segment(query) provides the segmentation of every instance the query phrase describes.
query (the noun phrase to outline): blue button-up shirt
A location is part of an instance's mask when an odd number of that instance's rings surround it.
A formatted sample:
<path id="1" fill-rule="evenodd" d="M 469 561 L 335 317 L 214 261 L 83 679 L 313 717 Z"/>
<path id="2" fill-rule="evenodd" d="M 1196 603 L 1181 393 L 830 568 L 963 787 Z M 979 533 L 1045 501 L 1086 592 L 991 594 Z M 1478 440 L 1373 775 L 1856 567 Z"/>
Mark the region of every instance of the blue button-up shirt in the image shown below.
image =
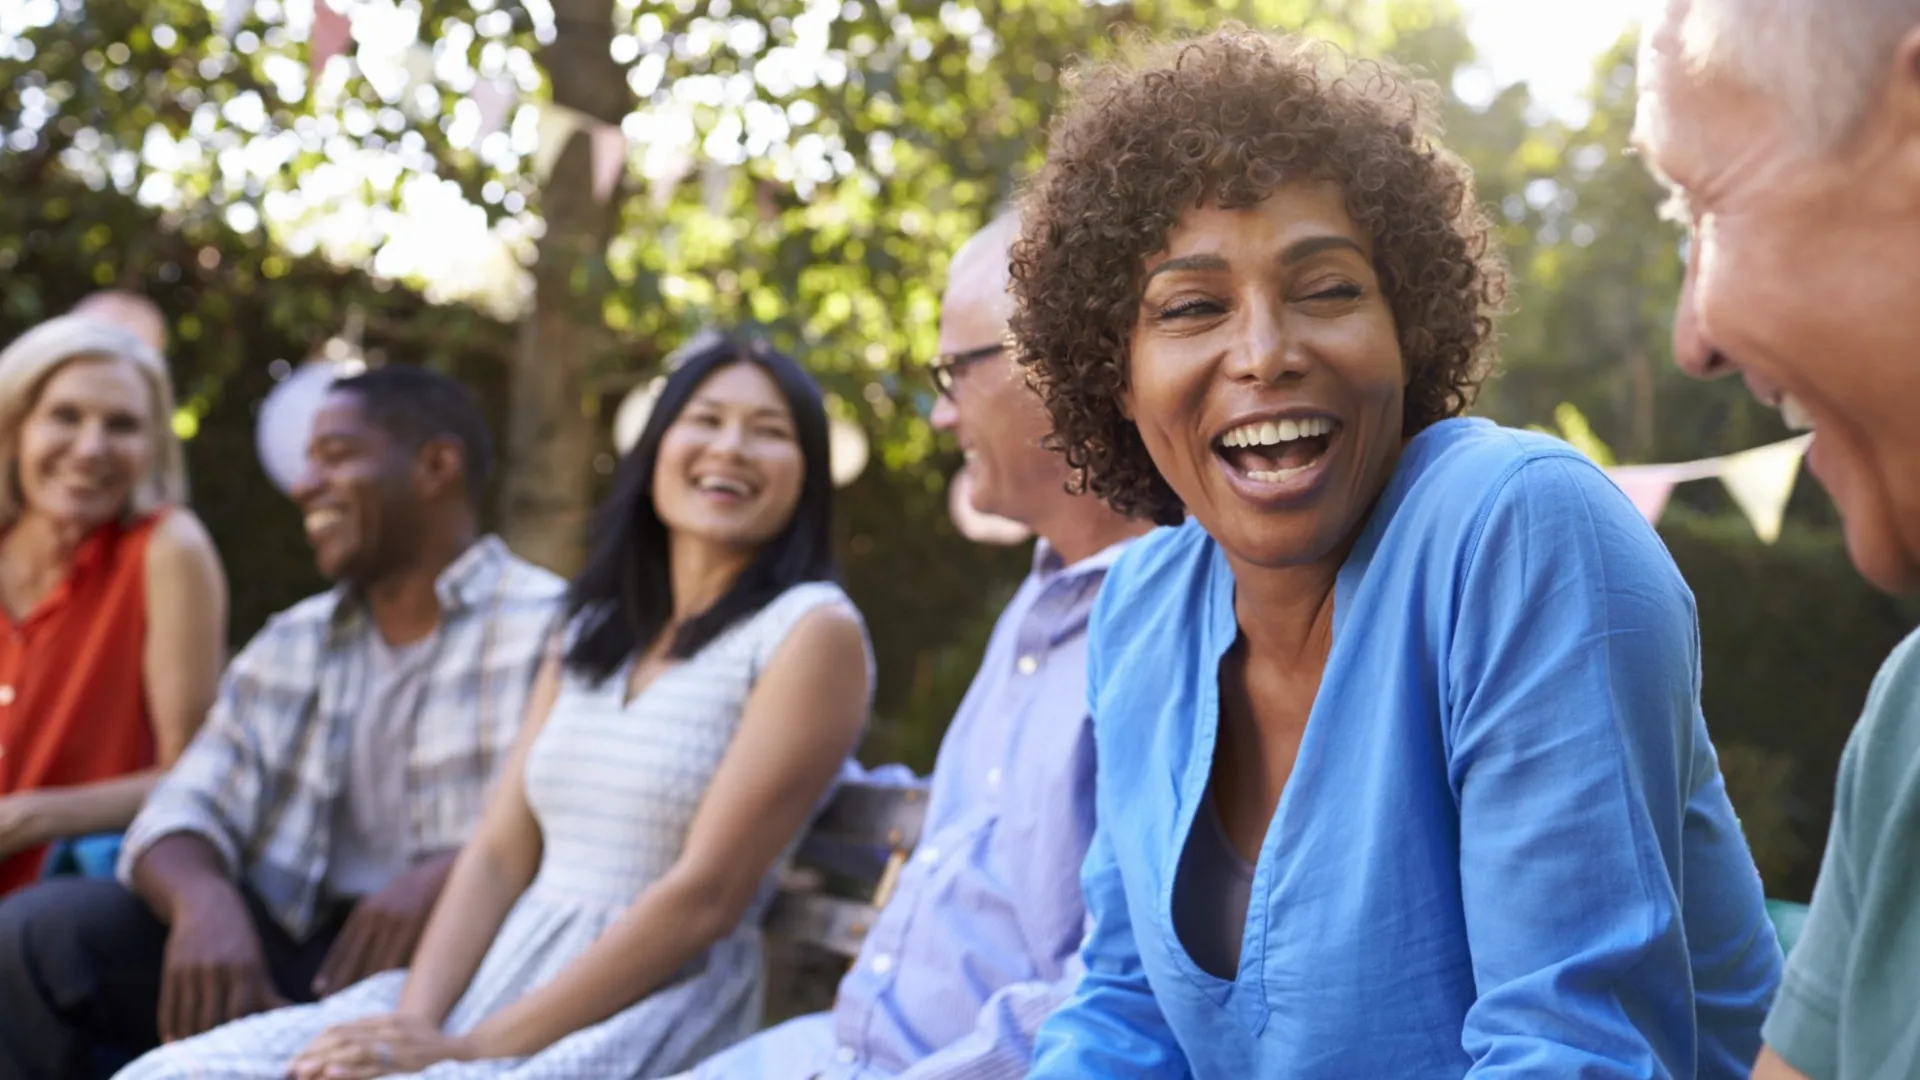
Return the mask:
<path id="1" fill-rule="evenodd" d="M 1093 827 L 1093 748 L 1085 694 L 1086 625 L 1093 601 L 1121 544 L 1067 567 L 1043 542 L 1036 549 L 1034 567 L 996 624 L 980 669 L 945 737 L 934 770 L 923 839 L 841 986 L 833 1012 L 800 1018 L 763 1033 L 704 1063 L 694 1074 L 704 1080 L 771 1077 L 846 1080 L 1024 1077 L 1038 1024 L 1071 992 L 1085 919 L 1078 877 Z"/>
<path id="2" fill-rule="evenodd" d="M 1759 1027 L 1782 964 L 1757 875 L 1721 780 L 1700 707 L 1694 601 L 1657 535 L 1595 465 L 1563 443 L 1474 420 L 1445 420 L 1414 438 L 1337 576 L 1331 645 L 1294 766 L 1261 845 L 1235 976 L 1222 980 L 1194 963 L 1173 916 L 1181 861 L 1214 773 L 1221 661 L 1241 635 L 1233 571 L 1221 547 L 1194 522 L 1144 538 L 1113 568 L 1093 618 L 1088 668 L 1099 753 L 1098 828 L 1084 874 L 1092 930 L 1084 954 L 1086 978 L 1041 1030 L 1032 1080 L 1126 1077 L 1130 1080 L 1744 1080 L 1759 1049 Z"/>

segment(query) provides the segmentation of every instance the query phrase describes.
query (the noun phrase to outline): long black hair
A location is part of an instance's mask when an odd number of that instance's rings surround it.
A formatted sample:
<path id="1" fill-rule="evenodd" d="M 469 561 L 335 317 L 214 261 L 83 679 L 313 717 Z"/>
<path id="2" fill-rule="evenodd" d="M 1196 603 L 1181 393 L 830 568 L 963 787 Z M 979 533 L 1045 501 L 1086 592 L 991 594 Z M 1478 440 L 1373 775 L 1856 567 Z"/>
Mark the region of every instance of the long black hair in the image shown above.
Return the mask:
<path id="1" fill-rule="evenodd" d="M 667 656 L 680 660 L 692 656 L 729 626 L 797 583 L 839 578 L 832 545 L 832 486 L 829 459 L 828 424 L 819 387 L 797 362 L 760 340 L 709 332 L 685 347 L 665 380 L 640 437 L 619 466 L 610 496 L 596 517 L 592 555 L 569 589 L 568 617 L 580 617 L 580 628 L 566 656 L 567 666 L 598 683 L 611 675 L 633 654 L 654 641 L 672 615 L 668 533 L 653 503 L 652 490 L 661 438 L 701 386 L 717 370 L 740 362 L 756 364 L 775 381 L 791 412 L 804 464 L 802 491 L 792 517 L 717 602 L 676 628 Z"/>

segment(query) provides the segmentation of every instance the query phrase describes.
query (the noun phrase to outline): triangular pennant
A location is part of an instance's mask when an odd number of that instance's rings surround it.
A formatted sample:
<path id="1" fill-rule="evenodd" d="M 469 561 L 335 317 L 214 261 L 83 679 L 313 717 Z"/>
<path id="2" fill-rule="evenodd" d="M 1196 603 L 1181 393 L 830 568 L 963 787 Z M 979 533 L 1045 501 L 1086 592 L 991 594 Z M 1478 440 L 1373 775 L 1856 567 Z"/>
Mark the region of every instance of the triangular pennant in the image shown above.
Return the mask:
<path id="1" fill-rule="evenodd" d="M 1675 485 L 1684 477 L 1679 470 L 1668 465 L 1618 467 L 1608 471 L 1610 476 L 1649 523 L 1657 525 Z"/>
<path id="2" fill-rule="evenodd" d="M 226 0 L 220 25 L 220 33 L 222 37 L 230 39 L 237 33 L 253 6 L 253 0 Z"/>
<path id="3" fill-rule="evenodd" d="M 550 173 L 562 151 L 585 119 L 581 114 L 567 107 L 550 103 L 539 105 L 537 129 L 537 146 L 532 159 L 536 178 L 544 182 Z"/>
<path id="4" fill-rule="evenodd" d="M 693 157 L 681 150 L 658 142 L 647 145 L 643 169 L 649 181 L 649 202 L 656 211 L 662 211 L 670 204 L 676 188 L 694 169 Z"/>
<path id="5" fill-rule="evenodd" d="M 731 184 L 731 171 L 728 166 L 710 157 L 702 157 L 699 170 L 703 205 L 709 214 L 719 216 L 725 211 L 727 197 Z"/>
<path id="6" fill-rule="evenodd" d="M 1720 478 L 1763 542 L 1771 544 L 1778 538 L 1787 503 L 1791 495 L 1809 439 L 1805 436 L 1721 458 Z"/>
<path id="7" fill-rule="evenodd" d="M 483 80 L 477 81 L 469 95 L 479 112 L 480 124 L 475 136 L 475 142 L 506 129 L 516 99 L 511 88 L 495 80 Z"/>
<path id="8" fill-rule="evenodd" d="M 309 37 L 309 54 L 308 58 L 310 83 L 317 81 L 331 58 L 345 52 L 351 41 L 351 27 L 348 19 L 324 0 L 315 0 L 313 25 Z"/>
<path id="9" fill-rule="evenodd" d="M 616 125 L 597 123 L 591 128 L 592 172 L 592 191 L 595 202 L 605 202 L 612 194 L 627 165 L 628 145 L 623 131 Z"/>
<path id="10" fill-rule="evenodd" d="M 402 93 L 403 97 L 410 95 L 416 87 L 433 83 L 435 73 L 435 62 L 431 48 L 425 44 L 417 43 L 408 48 L 402 59 L 402 67 L 406 74 L 406 83 Z"/>

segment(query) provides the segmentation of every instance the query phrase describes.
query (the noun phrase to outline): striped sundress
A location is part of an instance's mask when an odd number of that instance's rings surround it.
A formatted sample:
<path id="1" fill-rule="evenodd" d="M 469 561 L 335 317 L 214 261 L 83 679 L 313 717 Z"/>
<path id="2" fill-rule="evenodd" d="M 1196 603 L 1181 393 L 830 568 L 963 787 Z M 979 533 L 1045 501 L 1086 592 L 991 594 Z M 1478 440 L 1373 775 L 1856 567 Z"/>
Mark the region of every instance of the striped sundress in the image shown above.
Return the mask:
<path id="1" fill-rule="evenodd" d="M 835 584 L 807 583 L 791 588 L 684 662 L 661 673 L 631 702 L 623 704 L 627 670 L 595 686 L 568 674 L 526 764 L 527 799 L 542 831 L 544 850 L 536 877 L 509 914 L 470 984 L 448 1017 L 444 1030 L 459 1034 L 553 978 L 676 861 L 702 794 L 726 752 L 755 679 L 801 616 L 826 604 L 853 606 Z M 762 967 L 760 921 L 782 869 L 775 865 L 734 931 L 707 949 L 657 992 L 597 1025 L 574 1032 L 529 1058 L 440 1063 L 410 1076 L 428 1080 L 647 1080 L 683 1070 L 752 1032 L 759 1020 Z M 393 1012 L 407 973 L 395 971 L 373 976 L 318 1003 L 261 1014 L 155 1050 L 120 1072 L 118 1080 L 282 1080 L 288 1061 L 330 1026 Z"/>

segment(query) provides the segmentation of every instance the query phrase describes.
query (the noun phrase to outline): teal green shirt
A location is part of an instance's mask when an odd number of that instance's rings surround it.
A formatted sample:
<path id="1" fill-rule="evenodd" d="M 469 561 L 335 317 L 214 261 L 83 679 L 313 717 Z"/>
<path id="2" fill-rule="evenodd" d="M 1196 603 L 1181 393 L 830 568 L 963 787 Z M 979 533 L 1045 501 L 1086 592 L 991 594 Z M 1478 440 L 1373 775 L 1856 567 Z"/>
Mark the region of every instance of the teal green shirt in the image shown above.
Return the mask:
<path id="1" fill-rule="evenodd" d="M 1789 1064 L 1813 1080 L 1907 1080 L 1920 1074 L 1920 631 L 1901 643 L 1876 677 L 1862 717 L 1844 752 L 1837 783 L 1835 809 L 1823 865 L 1803 934 L 1790 957 L 1776 1002 L 1763 1031 L 1766 1043 Z"/>

